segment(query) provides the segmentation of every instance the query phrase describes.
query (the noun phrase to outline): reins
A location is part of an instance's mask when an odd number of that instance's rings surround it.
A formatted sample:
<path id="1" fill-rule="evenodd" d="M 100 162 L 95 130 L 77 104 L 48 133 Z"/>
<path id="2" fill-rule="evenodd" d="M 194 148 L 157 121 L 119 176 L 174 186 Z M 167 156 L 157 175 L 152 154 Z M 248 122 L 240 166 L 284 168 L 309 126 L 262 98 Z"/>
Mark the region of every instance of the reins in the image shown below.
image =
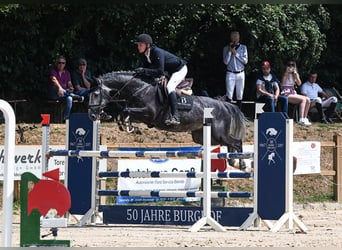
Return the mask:
<path id="1" fill-rule="evenodd" d="M 98 83 L 97 89 L 101 90 L 100 91 L 100 99 L 99 104 L 89 104 L 88 107 L 90 108 L 94 108 L 98 107 L 102 109 L 105 108 L 106 104 L 103 104 L 102 102 L 104 98 L 108 98 L 108 100 L 114 99 L 120 97 L 120 96 L 122 92 L 132 81 L 135 77 L 134 74 L 130 79 L 126 81 L 120 89 L 113 88 L 109 88 L 113 91 L 115 91 L 114 95 L 111 95 L 107 93 L 104 90 L 104 86 L 103 80 L 104 79 L 98 79 L 99 85 Z M 146 89 L 149 85 L 142 87 L 135 91 L 131 96 L 131 97 L 135 97 L 136 96 L 141 92 Z M 126 103 L 129 99 L 131 98 L 126 98 Z M 107 89 L 108 87 L 109 86 L 105 86 Z"/>
<path id="2" fill-rule="evenodd" d="M 134 77 L 133 77 L 127 81 L 119 90 L 115 89 L 113 89 L 117 92 L 112 96 L 110 97 L 111 99 L 116 97 L 119 96 L 120 96 L 121 92 L 125 87 L 126 89 L 126 87 L 131 81 Z"/>

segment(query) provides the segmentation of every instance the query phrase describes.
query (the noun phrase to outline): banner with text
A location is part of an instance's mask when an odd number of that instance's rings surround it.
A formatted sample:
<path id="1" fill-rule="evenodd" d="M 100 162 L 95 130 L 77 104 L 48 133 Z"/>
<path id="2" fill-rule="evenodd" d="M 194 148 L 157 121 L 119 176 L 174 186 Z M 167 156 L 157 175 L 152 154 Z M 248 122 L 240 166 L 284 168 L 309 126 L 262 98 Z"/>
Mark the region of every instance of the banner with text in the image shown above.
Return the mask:
<path id="1" fill-rule="evenodd" d="M 321 146 L 320 142 L 316 141 L 305 141 L 301 142 L 293 142 L 293 155 L 297 160 L 297 165 L 295 170 L 294 175 L 305 174 L 313 174 L 320 173 L 320 160 Z M 254 145 L 243 145 L 243 152 L 254 152 Z M 245 162 L 248 168 L 251 167 L 252 159 L 245 159 Z"/>
<path id="2" fill-rule="evenodd" d="M 42 157 L 42 147 L 35 145 L 29 145 L 25 146 L 15 146 L 15 168 L 14 170 L 15 180 L 19 180 L 22 173 L 26 172 L 30 172 L 39 178 L 43 177 L 42 176 L 42 160 L 44 160 Z M 48 164 L 48 169 L 51 170 L 58 168 L 60 169 L 60 179 L 63 180 L 65 176 L 65 164 L 66 156 L 56 156 L 50 158 Z M 3 180 L 4 170 L 4 147 L 0 145 L 0 180 Z M 107 160 L 102 158 L 99 162 L 100 171 L 107 171 Z M 52 150 L 65 148 L 65 145 L 51 145 L 50 147 Z M 100 145 L 100 150 L 106 150 L 108 146 L 104 145 Z"/>
<path id="3" fill-rule="evenodd" d="M 171 159 L 173 160 L 168 159 L 152 159 L 130 160 L 118 160 L 118 171 L 134 171 L 149 172 L 153 171 L 168 172 L 201 172 L 201 159 Z M 199 190 L 201 182 L 201 178 L 118 178 L 118 189 L 121 190 L 189 190 L 194 191 Z M 117 197 L 117 204 L 122 204 L 151 201 L 162 200 L 174 200 L 174 198 L 170 199 L 162 199 L 158 197 Z M 190 198 L 185 199 L 189 200 Z"/>

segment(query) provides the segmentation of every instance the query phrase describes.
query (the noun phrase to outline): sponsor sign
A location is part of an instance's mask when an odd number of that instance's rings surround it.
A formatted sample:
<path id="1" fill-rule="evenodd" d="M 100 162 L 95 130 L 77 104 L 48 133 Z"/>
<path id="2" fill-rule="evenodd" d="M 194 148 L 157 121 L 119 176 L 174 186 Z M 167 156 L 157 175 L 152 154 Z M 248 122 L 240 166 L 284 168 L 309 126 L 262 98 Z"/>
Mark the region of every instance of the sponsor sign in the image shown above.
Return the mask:
<path id="1" fill-rule="evenodd" d="M 28 172 L 34 174 L 37 178 L 42 179 L 42 162 L 44 159 L 42 155 L 42 147 L 38 145 L 28 145 L 26 146 L 15 146 L 15 165 L 14 174 L 15 176 L 14 180 L 20 180 L 21 173 Z M 66 156 L 56 156 L 50 158 L 48 164 L 48 169 L 51 170 L 58 168 L 60 169 L 60 179 L 63 180 L 65 176 L 65 166 Z M 4 168 L 4 146 L 0 146 L 0 180 L 3 180 Z M 107 163 L 106 159 L 101 159 L 99 165 L 101 171 L 107 171 Z M 66 145 L 51 145 L 50 148 L 53 149 L 64 149 Z M 100 150 L 106 150 L 106 145 L 100 146 Z"/>
<path id="2" fill-rule="evenodd" d="M 153 171 L 168 172 L 201 172 L 201 159 L 167 159 L 152 159 L 130 160 L 118 160 L 118 171 L 134 171 L 149 172 Z M 118 180 L 118 189 L 121 190 L 189 190 L 194 191 L 199 190 L 201 182 L 201 178 L 120 178 Z M 121 204 L 152 201 L 161 200 L 159 197 L 117 197 L 117 204 Z M 174 200 L 174 198 L 163 198 L 162 200 Z M 186 201 L 190 199 L 194 200 L 194 198 L 186 198 Z"/>
<path id="3" fill-rule="evenodd" d="M 316 141 L 304 141 L 302 142 L 293 142 L 293 156 L 297 158 L 297 165 L 295 170 L 294 175 L 313 174 L 320 173 L 320 160 L 321 146 L 320 142 Z M 254 152 L 254 145 L 243 145 L 243 152 Z M 252 167 L 252 163 L 253 159 L 245 159 L 245 161 L 247 168 Z"/>
<path id="4" fill-rule="evenodd" d="M 292 143 L 294 144 L 293 154 L 297 159 L 297 164 L 296 169 L 294 173 L 295 175 L 304 174 L 311 174 L 320 173 L 320 160 L 321 146 L 320 142 L 314 141 L 307 141 L 305 142 L 296 142 Z"/>
<path id="5" fill-rule="evenodd" d="M 285 203 L 286 191 L 286 163 L 287 159 L 286 150 L 287 141 L 286 118 L 283 113 L 277 112 L 267 112 L 261 114 L 258 120 L 258 153 L 257 157 L 258 161 L 258 174 L 257 176 L 258 200 L 262 201 L 257 203 L 258 213 L 261 219 L 268 220 L 277 220 L 284 214 L 286 207 Z"/>
<path id="6" fill-rule="evenodd" d="M 168 225 L 192 225 L 197 221 L 203 217 L 203 212 L 202 208 L 189 206 L 122 206 L 104 205 L 99 207 L 99 211 L 103 213 L 103 224 L 145 224 Z M 249 207 L 216 207 L 211 209 L 211 216 L 220 224 L 224 226 L 241 226 L 246 219 L 248 218 L 249 214 L 253 212 L 253 208 Z"/>

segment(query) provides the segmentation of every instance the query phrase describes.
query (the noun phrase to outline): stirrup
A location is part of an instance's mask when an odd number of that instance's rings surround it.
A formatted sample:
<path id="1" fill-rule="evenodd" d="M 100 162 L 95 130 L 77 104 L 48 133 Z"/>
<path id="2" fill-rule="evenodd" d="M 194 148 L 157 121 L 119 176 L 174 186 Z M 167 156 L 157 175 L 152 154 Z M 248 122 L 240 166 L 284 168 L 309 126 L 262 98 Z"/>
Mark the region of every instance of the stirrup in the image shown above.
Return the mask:
<path id="1" fill-rule="evenodd" d="M 169 117 L 165 119 L 164 123 L 169 126 L 171 124 L 171 120 L 172 116 L 170 113 L 168 116 Z"/>

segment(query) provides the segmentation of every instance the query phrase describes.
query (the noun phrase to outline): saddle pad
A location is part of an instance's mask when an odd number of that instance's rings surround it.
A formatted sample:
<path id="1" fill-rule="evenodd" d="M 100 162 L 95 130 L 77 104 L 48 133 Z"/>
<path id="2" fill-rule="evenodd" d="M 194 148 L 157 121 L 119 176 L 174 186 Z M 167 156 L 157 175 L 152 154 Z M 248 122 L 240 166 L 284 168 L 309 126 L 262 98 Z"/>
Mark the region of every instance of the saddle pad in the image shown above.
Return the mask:
<path id="1" fill-rule="evenodd" d="M 177 96 L 178 110 L 191 110 L 193 105 L 193 100 L 192 96 L 186 95 L 179 95 L 181 96 Z"/>

